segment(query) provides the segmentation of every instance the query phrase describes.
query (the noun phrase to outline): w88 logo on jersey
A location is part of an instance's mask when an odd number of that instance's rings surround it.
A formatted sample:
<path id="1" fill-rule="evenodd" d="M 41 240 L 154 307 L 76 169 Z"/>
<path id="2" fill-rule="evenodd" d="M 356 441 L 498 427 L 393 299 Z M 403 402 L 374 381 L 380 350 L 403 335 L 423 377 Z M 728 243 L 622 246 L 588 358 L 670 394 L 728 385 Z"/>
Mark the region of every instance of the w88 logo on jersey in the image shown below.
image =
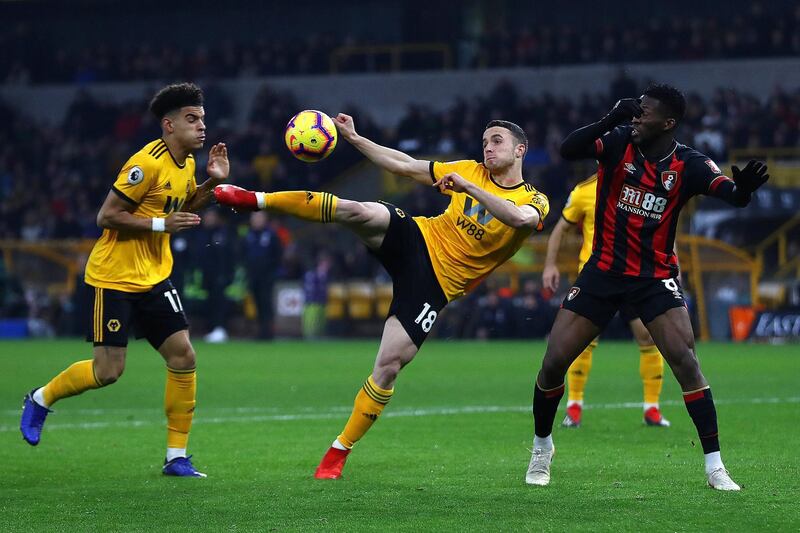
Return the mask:
<path id="1" fill-rule="evenodd" d="M 634 214 L 658 220 L 662 219 L 662 214 L 665 210 L 669 199 L 657 195 L 639 188 L 628 185 L 623 185 L 618 202 L 617 207 Z"/>

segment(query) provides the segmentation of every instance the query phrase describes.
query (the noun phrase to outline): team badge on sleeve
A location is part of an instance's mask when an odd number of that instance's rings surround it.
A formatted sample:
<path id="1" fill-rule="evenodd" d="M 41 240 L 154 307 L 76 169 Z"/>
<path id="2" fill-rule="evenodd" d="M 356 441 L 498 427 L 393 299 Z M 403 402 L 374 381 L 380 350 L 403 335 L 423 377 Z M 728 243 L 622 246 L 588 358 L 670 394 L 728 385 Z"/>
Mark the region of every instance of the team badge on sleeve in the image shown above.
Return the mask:
<path id="1" fill-rule="evenodd" d="M 721 170 L 720 169 L 713 160 L 709 159 L 705 159 L 705 163 L 713 172 L 717 174 L 721 174 Z"/>
<path id="2" fill-rule="evenodd" d="M 129 184 L 134 185 L 138 184 L 144 180 L 144 174 L 142 170 L 139 166 L 134 166 L 128 171 L 127 180 Z"/>
<path id="3" fill-rule="evenodd" d="M 540 193 L 536 193 L 533 197 L 529 203 L 541 213 L 541 219 L 545 218 L 549 212 L 549 203 L 547 197 Z"/>

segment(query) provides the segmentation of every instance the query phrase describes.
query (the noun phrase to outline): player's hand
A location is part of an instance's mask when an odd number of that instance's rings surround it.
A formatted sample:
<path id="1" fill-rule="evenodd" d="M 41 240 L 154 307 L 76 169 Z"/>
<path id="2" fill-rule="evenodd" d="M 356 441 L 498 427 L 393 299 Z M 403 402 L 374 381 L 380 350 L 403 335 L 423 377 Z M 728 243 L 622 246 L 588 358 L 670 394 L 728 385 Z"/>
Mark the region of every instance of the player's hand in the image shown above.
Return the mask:
<path id="1" fill-rule="evenodd" d="M 749 195 L 763 185 L 769 178 L 766 164 L 755 160 L 750 160 L 744 168 L 740 170 L 737 166 L 732 166 L 732 178 L 735 183 L 738 190 L 745 194 Z"/>
<path id="2" fill-rule="evenodd" d="M 433 186 L 438 188 L 440 192 L 444 193 L 448 190 L 459 193 L 466 192 L 469 182 L 458 174 L 453 172 L 445 175 L 433 184 Z"/>
<path id="3" fill-rule="evenodd" d="M 353 117 L 343 113 L 339 113 L 337 116 L 333 117 L 333 121 L 338 131 L 346 140 L 350 141 L 357 137 L 357 134 L 355 130 Z"/>
<path id="4" fill-rule="evenodd" d="M 635 117 L 639 117 L 642 115 L 643 111 L 641 107 L 641 99 L 637 98 L 627 98 L 618 100 L 612 109 L 605 118 L 609 123 L 610 125 L 615 126 L 629 122 Z"/>
<path id="5" fill-rule="evenodd" d="M 188 212 L 182 212 L 178 211 L 171 214 L 165 218 L 165 231 L 171 234 L 200 225 L 200 218 L 197 214 Z"/>
<path id="6" fill-rule="evenodd" d="M 210 178 L 220 182 L 224 181 L 229 176 L 230 170 L 230 165 L 228 157 L 227 148 L 224 143 L 219 143 L 211 147 L 207 165 L 207 173 Z"/>
<path id="7" fill-rule="evenodd" d="M 543 288 L 548 291 L 555 293 L 559 287 L 560 279 L 560 273 L 556 265 L 546 265 L 544 268 L 542 277 L 543 281 Z"/>

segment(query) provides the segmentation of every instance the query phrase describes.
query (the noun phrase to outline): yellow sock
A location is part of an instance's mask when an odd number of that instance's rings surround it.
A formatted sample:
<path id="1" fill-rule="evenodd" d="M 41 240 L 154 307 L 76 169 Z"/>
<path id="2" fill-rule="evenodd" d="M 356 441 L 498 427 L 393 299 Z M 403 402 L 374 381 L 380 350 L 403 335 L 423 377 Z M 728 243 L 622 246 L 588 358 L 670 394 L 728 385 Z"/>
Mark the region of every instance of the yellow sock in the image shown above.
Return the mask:
<path id="1" fill-rule="evenodd" d="M 394 389 L 387 390 L 376 386 L 371 374 L 356 396 L 352 413 L 342 433 L 338 438 L 339 442 L 349 449 L 368 431 L 380 415 L 393 394 Z"/>
<path id="2" fill-rule="evenodd" d="M 167 438 L 167 448 L 187 448 L 188 439 L 195 407 L 196 383 L 196 374 L 195 369 L 185 370 L 176 370 L 168 367 L 165 394 L 165 411 L 167 418 L 168 433 Z"/>
<path id="3" fill-rule="evenodd" d="M 585 386 L 588 379 L 592 364 L 592 354 L 593 350 L 597 345 L 596 339 L 582 352 L 569 368 L 567 375 L 568 397 L 568 402 L 583 402 Z"/>
<path id="4" fill-rule="evenodd" d="M 658 404 L 663 384 L 663 370 L 664 364 L 662 356 L 658 349 L 655 345 L 640 346 L 640 375 L 643 381 L 644 399 L 644 404 Z"/>
<path id="5" fill-rule="evenodd" d="M 305 220 L 326 223 L 333 222 L 339 197 L 332 194 L 306 191 L 285 191 L 265 194 L 264 201 L 266 209 L 292 215 Z"/>
<path id="6" fill-rule="evenodd" d="M 46 385 L 42 391 L 43 397 L 47 406 L 50 406 L 60 399 L 80 394 L 84 391 L 101 387 L 102 385 L 96 378 L 93 367 L 93 360 L 83 360 L 73 364 L 55 377 Z"/>

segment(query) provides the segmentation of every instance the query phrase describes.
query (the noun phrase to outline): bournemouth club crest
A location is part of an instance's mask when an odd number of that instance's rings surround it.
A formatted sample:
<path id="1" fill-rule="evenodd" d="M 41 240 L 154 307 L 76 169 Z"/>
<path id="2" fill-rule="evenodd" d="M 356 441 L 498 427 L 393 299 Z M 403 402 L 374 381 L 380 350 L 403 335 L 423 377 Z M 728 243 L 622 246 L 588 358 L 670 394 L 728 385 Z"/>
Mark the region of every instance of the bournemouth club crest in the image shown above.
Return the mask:
<path id="1" fill-rule="evenodd" d="M 572 287 L 569 291 L 567 297 L 567 301 L 571 301 L 578 295 L 580 291 L 580 287 Z"/>
<path id="2" fill-rule="evenodd" d="M 676 186 L 678 179 L 678 175 L 676 171 L 663 171 L 661 174 L 661 181 L 662 185 L 666 191 L 670 191 Z"/>

